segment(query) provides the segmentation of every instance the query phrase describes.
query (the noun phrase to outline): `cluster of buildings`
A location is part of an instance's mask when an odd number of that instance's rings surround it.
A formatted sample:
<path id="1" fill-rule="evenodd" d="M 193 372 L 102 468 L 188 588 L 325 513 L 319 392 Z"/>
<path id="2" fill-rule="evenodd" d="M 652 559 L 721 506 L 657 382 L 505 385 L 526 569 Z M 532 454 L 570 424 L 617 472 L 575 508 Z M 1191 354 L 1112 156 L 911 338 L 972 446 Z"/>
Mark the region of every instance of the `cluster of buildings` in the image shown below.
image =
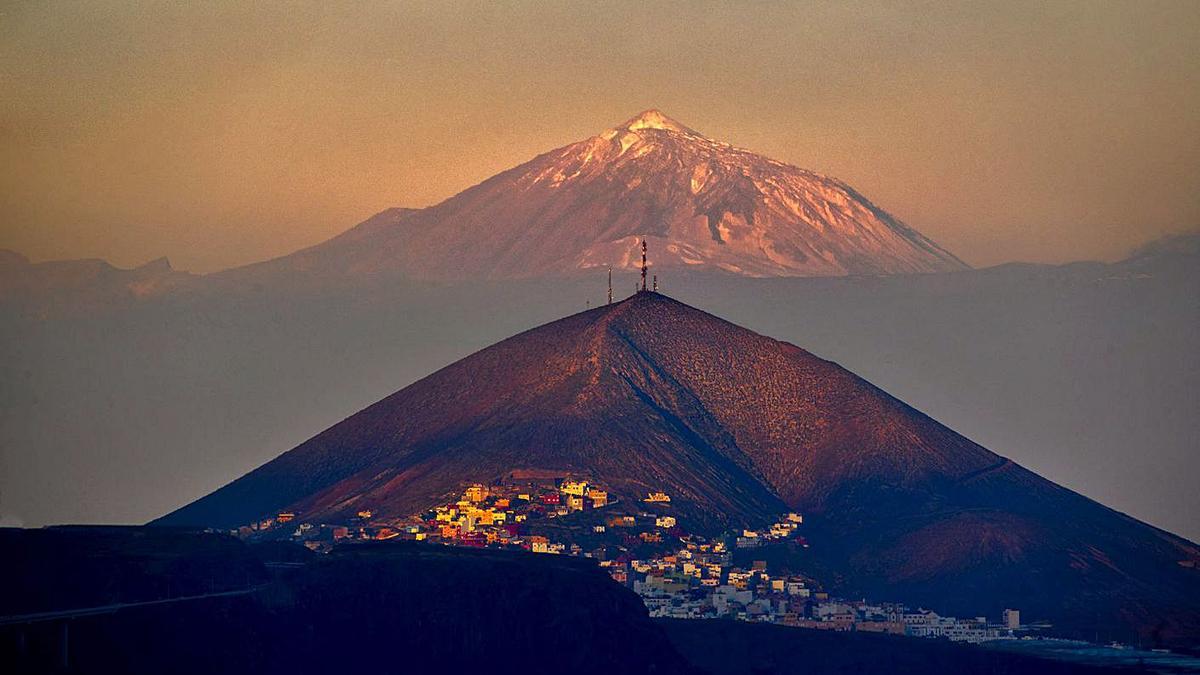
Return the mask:
<path id="1" fill-rule="evenodd" d="M 685 537 L 681 548 L 673 553 L 646 560 L 609 560 L 600 563 L 616 581 L 630 587 L 642 598 L 652 617 L 691 619 L 721 618 L 772 623 L 823 630 L 875 632 L 974 643 L 1011 637 L 1021 626 L 1018 610 L 1005 610 L 998 623 L 984 617 L 958 618 L 894 603 L 874 603 L 863 600 L 853 601 L 830 597 L 827 593 L 813 588 L 810 580 L 800 575 L 770 573 L 766 561 L 758 560 L 743 568 L 732 564 L 732 553 L 723 541 L 706 542 L 697 538 Z M 751 537 L 744 534 L 735 538 L 739 545 Z"/>
<path id="2" fill-rule="evenodd" d="M 565 480 L 554 486 L 535 483 L 486 485 L 471 485 L 455 503 L 438 506 L 406 525 L 399 535 L 418 540 L 431 539 L 442 543 L 469 546 L 496 545 L 521 548 L 537 553 L 563 553 L 567 551 L 566 545 L 529 532 L 528 524 L 543 519 L 552 519 L 583 511 L 604 508 L 610 504 L 608 492 L 584 481 Z"/>
<path id="3" fill-rule="evenodd" d="M 595 513 L 618 502 L 605 489 L 584 480 L 527 479 L 502 482 L 492 485 L 474 484 L 468 487 L 456 501 L 437 506 L 429 511 L 404 519 L 379 518 L 369 509 L 361 510 L 345 525 L 316 525 L 296 521 L 296 513 L 284 512 L 240 528 L 236 534 L 244 538 L 289 538 L 317 551 L 326 551 L 341 541 L 405 539 L 471 547 L 497 546 L 523 549 L 538 553 L 560 553 L 580 555 L 585 551 L 578 545 L 555 541 L 538 533 L 541 525 L 575 513 L 587 512 L 597 523 L 586 528 L 591 535 L 606 533 L 608 527 L 629 528 L 649 525 L 669 529 L 676 525 L 674 517 L 650 513 L 605 516 Z M 650 492 L 644 500 L 648 503 L 670 503 L 670 496 L 661 492 Z M 661 541 L 663 535 L 642 533 L 645 539 Z"/>
<path id="4" fill-rule="evenodd" d="M 577 478 L 521 478 L 468 486 L 458 499 L 402 520 L 379 519 L 370 509 L 362 510 L 346 525 L 315 525 L 296 521 L 296 514 L 285 512 L 239 529 L 241 537 L 287 537 L 320 552 L 343 540 L 409 539 L 456 546 L 517 548 L 537 553 L 592 557 L 617 582 L 639 594 L 652 616 L 689 619 L 718 618 L 765 622 L 824 630 L 877 632 L 975 643 L 1012 636 L 1021 626 L 1017 610 L 1006 610 L 998 623 L 979 617 L 963 619 L 893 603 L 876 603 L 832 598 L 804 575 L 770 571 L 767 560 L 750 560 L 763 547 L 784 542 L 795 547 L 809 546 L 800 532 L 803 516 L 790 512 L 765 529 L 745 530 L 710 539 L 685 532 L 672 514 L 670 495 L 660 491 L 649 492 L 638 502 L 624 505 L 603 487 Z"/>

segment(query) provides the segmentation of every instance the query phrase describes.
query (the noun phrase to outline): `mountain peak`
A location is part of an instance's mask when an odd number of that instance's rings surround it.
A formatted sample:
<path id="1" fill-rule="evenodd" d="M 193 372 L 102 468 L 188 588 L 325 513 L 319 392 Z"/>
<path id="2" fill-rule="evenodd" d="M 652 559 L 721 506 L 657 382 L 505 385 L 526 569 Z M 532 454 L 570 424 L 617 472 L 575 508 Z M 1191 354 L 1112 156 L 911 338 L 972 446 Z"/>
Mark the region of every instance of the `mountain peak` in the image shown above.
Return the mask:
<path id="1" fill-rule="evenodd" d="M 662 130 L 688 133 L 695 133 L 694 131 L 669 117 L 659 110 L 652 108 L 643 111 L 624 123 L 619 127 L 631 131 L 646 129 Z"/>
<path id="2" fill-rule="evenodd" d="M 174 271 L 167 257 L 163 256 L 147 262 L 136 268 L 137 271 L 155 273 L 165 273 Z"/>
<path id="3" fill-rule="evenodd" d="M 756 277 L 918 273 L 965 269 L 965 264 L 840 181 L 711 139 L 652 107 L 599 134 L 545 153 L 435 205 L 416 211 L 387 212 L 332 240 L 283 259 L 278 266 L 339 274 L 380 273 L 394 270 L 417 279 L 521 278 L 545 274 L 572 274 L 606 268 L 636 270 L 643 238 L 653 247 L 656 267 Z"/>
<path id="4" fill-rule="evenodd" d="M 517 472 L 550 477 L 580 477 L 603 487 L 620 513 L 646 513 L 641 501 L 649 491 L 670 494 L 669 511 L 687 531 L 706 536 L 769 524 L 788 511 L 801 512 L 809 548 L 773 547 L 792 564 L 828 570 L 836 593 L 900 598 L 954 613 L 1015 606 L 1064 628 L 1191 637 L 1200 625 L 1200 603 L 1194 570 L 1177 564 L 1200 556 L 1195 545 L 1093 503 L 973 443 L 847 371 L 792 345 L 758 334 L 658 293 L 642 292 L 613 305 L 589 309 L 512 336 L 399 390 L 208 496 L 156 521 L 160 524 L 231 528 L 289 510 L 311 523 L 344 524 L 366 507 L 380 523 L 408 522 L 474 483 L 491 484 Z M 571 514 L 554 526 L 567 533 L 587 521 Z"/>

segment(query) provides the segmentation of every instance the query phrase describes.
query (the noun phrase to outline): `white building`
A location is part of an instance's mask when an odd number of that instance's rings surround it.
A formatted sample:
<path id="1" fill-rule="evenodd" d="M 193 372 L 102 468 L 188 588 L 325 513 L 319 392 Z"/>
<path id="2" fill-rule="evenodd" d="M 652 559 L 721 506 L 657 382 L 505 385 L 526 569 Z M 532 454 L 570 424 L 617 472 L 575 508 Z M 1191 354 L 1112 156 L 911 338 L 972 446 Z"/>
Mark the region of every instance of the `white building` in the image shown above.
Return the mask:
<path id="1" fill-rule="evenodd" d="M 1013 609 L 1004 609 L 1002 617 L 1002 625 L 1006 628 L 1012 630 L 1020 628 L 1020 615 L 1019 610 Z"/>

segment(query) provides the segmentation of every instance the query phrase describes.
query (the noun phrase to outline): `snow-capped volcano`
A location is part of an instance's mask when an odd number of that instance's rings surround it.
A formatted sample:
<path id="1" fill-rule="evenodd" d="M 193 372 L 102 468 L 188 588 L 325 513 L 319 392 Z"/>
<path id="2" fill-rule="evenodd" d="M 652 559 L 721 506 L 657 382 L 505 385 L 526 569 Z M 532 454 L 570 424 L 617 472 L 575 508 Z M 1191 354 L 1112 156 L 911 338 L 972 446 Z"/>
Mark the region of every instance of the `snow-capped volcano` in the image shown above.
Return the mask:
<path id="1" fill-rule="evenodd" d="M 710 139 L 652 108 L 598 135 L 543 154 L 427 209 L 390 209 L 325 243 L 269 263 L 318 272 L 371 273 L 394 271 L 419 279 L 510 278 L 565 274 L 593 268 L 635 268 L 640 261 L 640 239 L 648 240 L 655 268 L 685 268 L 757 276 L 814 276 L 932 272 L 966 268 L 959 259 L 877 207 L 843 182 Z"/>

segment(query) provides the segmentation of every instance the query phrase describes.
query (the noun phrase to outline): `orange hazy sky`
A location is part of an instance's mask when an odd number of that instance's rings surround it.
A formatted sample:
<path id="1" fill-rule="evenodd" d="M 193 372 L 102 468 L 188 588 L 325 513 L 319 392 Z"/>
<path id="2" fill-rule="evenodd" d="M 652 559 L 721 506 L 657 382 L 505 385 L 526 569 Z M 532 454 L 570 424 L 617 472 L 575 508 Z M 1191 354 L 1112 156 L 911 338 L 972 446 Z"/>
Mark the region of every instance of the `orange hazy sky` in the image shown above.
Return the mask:
<path id="1" fill-rule="evenodd" d="M 1047 262 L 1117 257 L 1147 239 L 1200 226 L 1200 1 L 684 3 L 602 2 L 427 3 L 160 3 L 111 1 L 88 3 L 6 3 L 0 11 L 0 244 L 36 259 L 102 257 L 126 267 L 166 254 L 178 268 L 206 272 L 278 255 L 326 239 L 387 206 L 427 206 L 547 150 L 596 133 L 652 106 L 712 137 L 843 179 L 878 204 L 976 266 L 1016 260 Z"/>

